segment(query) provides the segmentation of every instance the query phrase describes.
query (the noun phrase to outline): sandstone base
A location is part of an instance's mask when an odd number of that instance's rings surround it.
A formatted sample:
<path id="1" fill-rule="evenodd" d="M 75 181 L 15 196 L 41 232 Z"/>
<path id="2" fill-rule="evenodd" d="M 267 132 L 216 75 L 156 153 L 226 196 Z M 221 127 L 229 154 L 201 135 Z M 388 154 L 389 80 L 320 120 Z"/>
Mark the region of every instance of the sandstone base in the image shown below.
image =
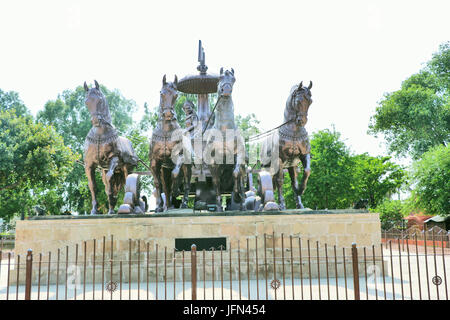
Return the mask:
<path id="1" fill-rule="evenodd" d="M 85 216 L 73 217 L 61 216 L 41 217 L 17 222 L 15 254 L 21 256 L 21 265 L 25 260 L 27 249 L 33 249 L 33 274 L 37 272 L 39 255 L 42 254 L 41 274 L 45 279 L 47 270 L 49 252 L 51 252 L 51 278 L 61 277 L 59 281 L 63 280 L 67 261 L 71 267 L 75 262 L 83 274 L 86 267 L 86 283 L 94 276 L 93 265 L 95 257 L 95 275 L 96 281 L 101 279 L 102 267 L 109 273 L 111 253 L 114 261 L 113 275 L 119 272 L 119 260 L 123 261 L 123 281 L 128 282 L 128 262 L 131 258 L 134 268 L 139 268 L 139 279 L 146 277 L 146 264 L 149 259 L 151 280 L 156 276 L 154 266 L 159 263 L 158 278 L 169 280 L 173 277 L 171 268 L 174 255 L 175 238 L 184 238 L 227 237 L 227 249 L 223 253 L 224 261 L 228 261 L 230 245 L 233 250 L 233 270 L 237 260 L 235 249 L 240 245 L 244 273 L 246 265 L 247 244 L 250 258 L 254 260 L 257 251 L 261 268 L 264 257 L 264 233 L 267 237 L 268 259 L 272 259 L 274 252 L 277 257 L 285 256 L 287 264 L 290 260 L 290 235 L 295 239 L 292 243 L 293 263 L 298 269 L 300 252 L 304 258 L 308 256 L 307 244 L 309 239 L 311 256 L 317 255 L 316 245 L 320 248 L 320 256 L 325 258 L 324 244 L 328 246 L 327 254 L 329 259 L 334 258 L 334 245 L 338 248 L 337 257 L 342 258 L 343 253 L 342 248 L 350 248 L 352 243 L 356 243 L 359 248 L 367 247 L 371 254 L 373 244 L 378 252 L 381 243 L 380 222 L 378 214 L 355 210 L 314 211 L 310 210 L 287 210 L 282 212 L 252 213 L 245 212 L 207 213 L 193 213 L 189 210 L 174 210 L 168 213 L 139 215 Z M 175 253 L 177 266 L 176 277 L 181 277 L 181 252 Z M 190 252 L 185 252 L 186 280 L 189 276 Z M 168 273 L 164 275 L 164 256 L 166 257 Z M 311 259 L 313 277 L 316 269 L 315 260 Z M 132 272 L 132 281 L 137 281 L 138 272 Z M 211 260 L 211 252 L 206 252 L 207 265 Z M 220 252 L 215 251 L 216 265 L 220 258 Z M 302 262 L 306 273 L 308 260 Z M 59 249 L 60 267 L 56 267 Z M 198 252 L 198 259 L 201 264 L 202 253 Z M 347 259 L 351 257 L 351 252 L 346 250 Z M 319 264 L 325 269 L 325 259 Z M 281 233 L 284 238 L 282 252 Z M 255 269 L 253 260 L 250 269 Z M 275 243 L 271 238 L 275 232 Z M 105 256 L 105 266 L 101 265 Z M 338 269 L 343 268 L 340 261 Z M 159 251 L 156 257 L 156 246 Z M 277 265 L 277 273 L 281 270 Z M 215 274 L 220 271 L 216 267 Z M 299 236 L 303 242 L 298 241 Z"/>

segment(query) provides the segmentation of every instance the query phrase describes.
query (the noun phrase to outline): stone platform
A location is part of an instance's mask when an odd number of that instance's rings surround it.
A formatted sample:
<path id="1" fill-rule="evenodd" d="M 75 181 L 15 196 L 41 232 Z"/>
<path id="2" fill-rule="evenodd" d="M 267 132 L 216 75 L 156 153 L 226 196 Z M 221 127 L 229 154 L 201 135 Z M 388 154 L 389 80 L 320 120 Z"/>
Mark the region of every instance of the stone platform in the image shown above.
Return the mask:
<path id="1" fill-rule="evenodd" d="M 299 236 L 314 243 L 318 241 L 322 244 L 326 243 L 330 246 L 349 247 L 354 241 L 359 246 L 377 246 L 381 243 L 380 222 L 378 214 L 368 212 L 364 210 L 288 210 L 277 212 L 267 212 L 257 213 L 251 212 L 193 213 L 191 209 L 176 209 L 165 213 L 133 215 L 64 216 L 51 216 L 35 217 L 22 221 L 17 221 L 16 228 L 16 234 L 15 253 L 22 255 L 30 248 L 36 253 L 47 253 L 65 247 L 96 239 L 100 241 L 104 235 L 108 241 L 113 234 L 114 240 L 115 252 L 127 249 L 129 239 L 136 240 L 140 239 L 151 243 L 151 249 L 157 243 L 161 247 L 174 248 L 176 238 L 226 237 L 229 244 L 235 248 L 239 239 L 241 244 L 245 243 L 247 238 L 261 237 L 265 234 L 271 235 L 274 231 L 278 237 L 282 232 L 286 236 Z"/>
<path id="2" fill-rule="evenodd" d="M 39 254 L 42 254 L 41 280 L 46 282 L 48 277 L 47 262 L 51 251 L 51 267 L 49 283 L 55 283 L 59 273 L 60 281 L 65 278 L 67 262 L 71 273 L 71 266 L 77 265 L 80 273 L 86 274 L 86 283 L 91 282 L 94 274 L 97 282 L 102 278 L 103 266 L 108 270 L 114 260 L 114 278 L 119 278 L 119 262 L 123 260 L 124 268 L 132 268 L 133 272 L 123 272 L 123 282 L 137 281 L 147 276 L 144 261 L 149 264 L 149 278 L 155 279 L 155 263 L 160 266 L 157 278 L 161 281 L 174 279 L 172 273 L 163 274 L 164 258 L 166 258 L 168 270 L 172 270 L 174 254 L 178 264 L 176 277 L 180 280 L 182 275 L 179 267 L 182 259 L 182 251 L 175 252 L 175 239 L 198 238 L 225 238 L 226 248 L 222 251 L 225 261 L 230 258 L 230 246 L 232 250 L 233 264 L 233 279 L 237 279 L 238 267 L 238 245 L 242 260 L 248 252 L 251 259 L 258 255 L 261 260 L 258 269 L 261 275 L 265 271 L 262 262 L 264 255 L 264 234 L 267 238 L 266 248 L 269 261 L 275 254 L 278 258 L 276 264 L 282 263 L 279 258 L 283 253 L 288 260 L 290 253 L 290 235 L 293 239 L 292 248 L 295 269 L 300 265 L 298 259 L 300 252 L 303 257 L 311 256 L 312 278 L 317 277 L 318 269 L 323 275 L 327 270 L 324 258 L 326 253 L 330 259 L 334 255 L 333 246 L 336 245 L 338 259 L 342 260 L 343 252 L 342 248 L 350 248 L 353 242 L 360 248 L 367 247 L 370 251 L 373 245 L 379 250 L 381 242 L 379 215 L 362 210 L 289 210 L 277 212 L 249 212 L 197 213 L 184 209 L 155 214 L 94 216 L 53 216 L 35 217 L 16 223 L 16 237 L 15 254 L 21 256 L 20 262 L 25 261 L 24 256 L 30 247 L 33 251 L 33 284 L 37 278 Z M 211 277 L 211 259 L 214 252 L 207 251 L 197 253 L 206 257 L 206 276 Z M 190 252 L 185 252 L 186 278 L 189 279 Z M 338 274 L 342 275 L 345 269 L 341 261 L 337 266 Z M 347 249 L 345 261 L 351 264 L 351 252 Z M 306 279 L 309 273 L 305 258 L 303 272 Z M 315 255 L 320 251 L 321 261 L 318 268 Z M 219 267 L 215 267 L 215 279 L 219 279 Z M 12 273 L 10 279 L 11 283 L 15 283 L 16 274 Z M 253 276 L 256 270 L 253 261 L 250 266 Z M 216 250 L 216 265 L 220 254 Z M 269 265 L 267 271 L 272 272 L 273 266 Z M 307 248 L 308 239 L 311 247 L 311 252 Z M 347 268 L 346 274 L 350 276 L 351 269 Z M 278 266 L 277 273 L 281 272 L 282 267 Z M 21 274 L 19 283 L 25 278 Z M 230 275 L 226 272 L 224 280 Z M 282 233 L 284 240 L 283 245 L 281 239 Z M 325 243 L 328 247 L 325 254 Z M 60 258 L 58 263 L 58 249 Z M 275 239 L 271 236 L 275 233 Z"/>

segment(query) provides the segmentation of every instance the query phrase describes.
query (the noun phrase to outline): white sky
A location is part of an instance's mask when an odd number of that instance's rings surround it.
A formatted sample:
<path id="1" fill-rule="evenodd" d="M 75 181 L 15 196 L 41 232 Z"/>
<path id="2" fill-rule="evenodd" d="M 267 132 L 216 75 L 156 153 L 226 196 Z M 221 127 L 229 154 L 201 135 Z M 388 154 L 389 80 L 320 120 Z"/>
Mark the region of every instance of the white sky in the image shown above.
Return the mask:
<path id="1" fill-rule="evenodd" d="M 162 76 L 166 73 L 170 80 L 176 73 L 179 79 L 188 74 L 196 73 L 198 39 L 203 40 L 209 72 L 218 73 L 221 66 L 235 69 L 236 81 L 233 94 L 235 112 L 241 114 L 256 113 L 264 130 L 282 124 L 285 102 L 291 86 L 303 80 L 306 85 L 313 80 L 313 103 L 310 108 L 307 130 L 311 133 L 334 125 L 354 152 L 376 155 L 387 153 L 381 139 L 376 139 L 366 134 L 369 120 L 384 92 L 397 90 L 405 78 L 419 70 L 444 41 L 450 40 L 450 1 L 229 1 L 6 1 L 0 2 L 0 89 L 18 91 L 21 98 L 34 114 L 65 89 L 72 89 L 86 81 L 91 84 L 96 79 L 111 89 L 118 88 L 126 98 L 135 100 L 141 109 L 145 101 L 152 107 L 158 105 Z"/>

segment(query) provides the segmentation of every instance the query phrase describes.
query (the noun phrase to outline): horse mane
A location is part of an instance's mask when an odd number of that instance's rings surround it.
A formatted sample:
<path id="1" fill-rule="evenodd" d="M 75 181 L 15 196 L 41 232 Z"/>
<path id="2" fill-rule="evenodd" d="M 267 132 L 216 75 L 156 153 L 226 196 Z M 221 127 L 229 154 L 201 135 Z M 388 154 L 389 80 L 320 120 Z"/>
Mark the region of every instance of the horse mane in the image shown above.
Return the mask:
<path id="1" fill-rule="evenodd" d="M 101 104 L 100 109 L 98 104 L 97 106 L 97 113 L 101 115 L 108 123 L 110 125 L 112 125 L 112 121 L 110 112 L 109 108 L 108 103 L 105 96 L 101 91 L 101 90 L 94 88 L 90 89 L 92 90 L 96 90 L 95 93 L 100 97 L 100 101 L 99 104 Z"/>
<path id="2" fill-rule="evenodd" d="M 286 121 L 290 120 L 294 115 L 295 117 L 295 111 L 292 105 L 292 100 L 295 92 L 298 88 L 298 85 L 293 85 L 295 86 L 292 86 L 291 90 L 286 102 L 286 105 L 284 113 L 284 120 Z"/>

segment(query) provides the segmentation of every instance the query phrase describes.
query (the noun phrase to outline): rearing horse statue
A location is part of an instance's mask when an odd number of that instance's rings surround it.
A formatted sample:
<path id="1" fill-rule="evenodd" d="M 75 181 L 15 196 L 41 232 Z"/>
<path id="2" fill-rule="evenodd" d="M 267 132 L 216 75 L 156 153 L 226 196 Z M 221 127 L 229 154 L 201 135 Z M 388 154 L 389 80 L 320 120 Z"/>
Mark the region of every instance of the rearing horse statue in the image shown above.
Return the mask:
<path id="1" fill-rule="evenodd" d="M 92 206 L 91 215 L 98 214 L 98 205 L 96 195 L 96 190 L 95 171 L 97 167 L 101 168 L 102 178 L 108 198 L 109 209 L 108 214 L 113 214 L 117 199 L 118 192 L 123 188 L 127 177 L 137 165 L 138 159 L 132 147 L 131 143 L 127 138 L 119 136 L 111 121 L 111 117 L 107 102 L 105 97 L 101 91 L 97 81 L 95 81 L 95 88 L 89 88 L 85 81 L 84 86 L 86 93 L 85 103 L 91 115 L 91 121 L 93 126 L 90 130 L 86 138 L 84 148 L 84 158 L 85 170 L 88 180 L 89 188 L 92 199 Z"/>
<path id="2" fill-rule="evenodd" d="M 154 212 L 159 212 L 166 211 L 172 207 L 173 198 L 173 194 L 177 186 L 178 173 L 182 165 L 182 157 L 175 152 L 175 148 L 182 144 L 183 131 L 177 121 L 174 105 L 178 95 L 177 88 L 178 80 L 176 74 L 173 82 L 167 82 L 165 74 L 162 81 L 163 85 L 160 94 L 159 118 L 157 126 L 152 134 L 149 153 L 150 165 L 151 170 L 154 180 L 156 194 L 157 206 Z M 165 195 L 165 202 L 162 196 L 162 191 Z M 185 184 L 185 188 L 190 187 Z"/>
<path id="3" fill-rule="evenodd" d="M 305 88 L 302 82 L 297 86 L 297 84 L 291 88 L 290 94 L 287 100 L 284 112 L 284 124 L 278 131 L 279 137 L 278 170 L 273 176 L 273 185 L 277 188 L 279 205 L 281 210 L 285 210 L 285 201 L 283 195 L 284 169 L 287 168 L 290 177 L 296 203 L 296 208 L 304 208 L 301 198 L 306 188 L 308 179 L 311 171 L 310 166 L 310 145 L 307 132 L 304 126 L 306 126 L 309 107 L 312 103 L 311 94 L 312 82 Z M 303 168 L 303 175 L 300 185 L 297 179 L 298 174 L 297 169 L 301 161 Z"/>
<path id="4" fill-rule="evenodd" d="M 243 210 L 243 204 L 245 199 L 244 188 L 245 164 L 245 149 L 244 140 L 235 124 L 234 117 L 234 107 L 232 97 L 233 86 L 235 81 L 234 70 L 224 72 L 221 67 L 218 85 L 218 100 L 216 105 L 215 120 L 212 129 L 207 130 L 206 154 L 212 157 L 204 160 L 209 166 L 216 195 L 216 205 L 218 211 L 222 211 L 222 205 L 221 190 L 232 190 L 231 205 L 233 209 Z"/>

